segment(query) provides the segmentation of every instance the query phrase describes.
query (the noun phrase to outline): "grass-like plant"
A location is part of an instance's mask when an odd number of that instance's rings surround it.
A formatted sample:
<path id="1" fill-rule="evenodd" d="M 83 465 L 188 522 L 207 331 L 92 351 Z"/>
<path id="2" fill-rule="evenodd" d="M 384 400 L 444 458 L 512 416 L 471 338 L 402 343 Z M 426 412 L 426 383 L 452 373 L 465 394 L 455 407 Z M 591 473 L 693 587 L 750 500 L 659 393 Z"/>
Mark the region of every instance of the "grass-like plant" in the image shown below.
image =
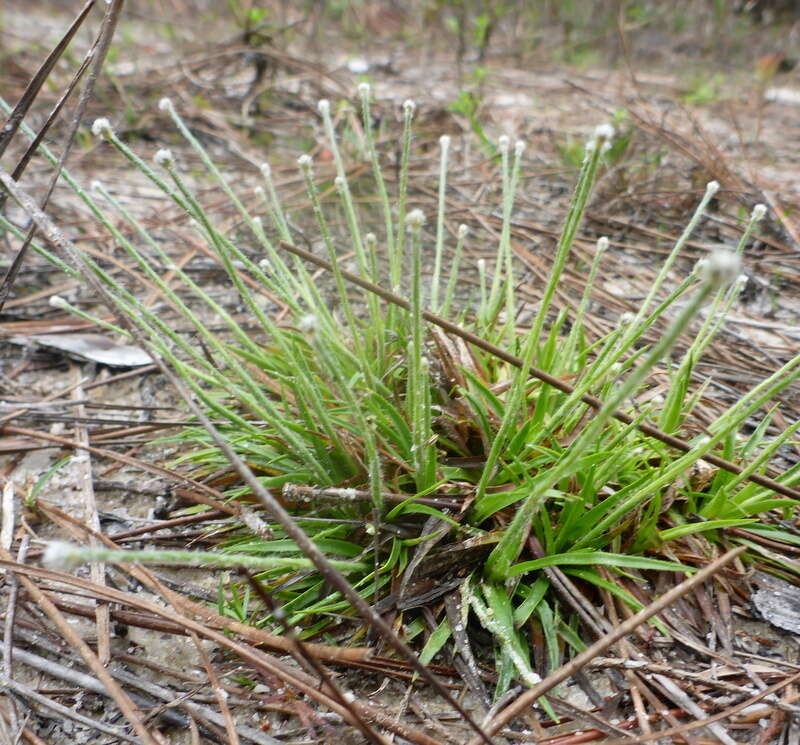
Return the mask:
<path id="1" fill-rule="evenodd" d="M 637 313 L 606 336 L 596 339 L 585 328 L 593 282 L 601 273 L 606 240 L 601 237 L 575 312 L 554 303 L 596 177 L 615 133 L 601 125 L 589 140 L 549 276 L 529 327 L 520 328 L 511 223 L 525 146 L 499 139 L 502 225 L 491 269 L 481 264 L 478 291 L 465 296 L 460 281 L 469 229 L 463 224 L 450 236 L 445 217 L 450 140 L 441 139 L 440 184 L 435 216 L 408 206 L 414 104 L 405 102 L 397 184 L 388 184 L 372 128 L 369 85 L 359 87 L 364 133 L 360 155 L 372 165 L 372 183 L 350 183 L 327 101 L 320 102 L 319 111 L 336 172 L 331 189 L 320 181 L 308 154 L 297 160 L 311 208 L 308 215 L 287 214 L 266 165 L 255 209 L 246 207 L 168 99 L 160 105 L 241 218 L 235 234 L 218 227 L 169 151 L 159 150 L 152 168 L 117 136 L 106 119 L 92 128 L 188 215 L 224 269 L 258 335 L 246 330 L 210 292 L 174 263 L 162 244 L 116 197 L 97 182 L 89 193 L 66 173 L 67 181 L 200 344 L 196 343 L 86 256 L 87 265 L 152 351 L 174 369 L 264 487 L 281 492 L 297 524 L 367 601 L 398 612 L 396 628 L 409 640 L 427 628 L 415 609 L 422 603 L 437 612 L 438 629 L 426 634 L 421 659 L 429 662 L 453 634 L 453 615 L 444 612 L 443 595 L 454 594 L 462 627 L 480 624 L 495 638 L 499 693 L 515 678 L 532 685 L 538 678 L 530 659 L 529 628 L 542 629 L 551 668 L 569 651 L 584 648 L 579 621 L 561 601 L 544 569 L 557 566 L 589 594 L 607 591 L 634 610 L 642 605 L 630 588 L 652 572 L 690 572 L 715 542 L 745 541 L 758 559 L 776 570 L 796 573 L 796 566 L 755 539 L 800 543 L 776 518 L 797 503 L 749 479 L 766 471 L 778 448 L 792 439 L 799 425 L 769 438 L 775 396 L 800 375 L 800 358 L 795 358 L 729 408 L 682 452 L 642 431 L 655 423 L 666 435 L 683 435 L 700 396 L 693 380 L 698 359 L 719 330 L 743 285 L 737 268 L 744 245 L 764 210 L 757 206 L 736 251 L 712 254 L 674 290 L 664 286 L 669 272 L 718 187 L 712 182 Z M 242 527 L 213 553 L 191 559 L 205 565 L 247 563 L 307 638 L 332 633 L 353 608 L 330 586 L 277 523 L 269 541 Z M 202 426 L 181 429 L 185 451 L 178 462 L 199 477 L 225 469 L 228 460 Z M 220 588 L 220 611 L 256 625 L 274 621 L 242 588 L 233 583 Z M 302 223 L 332 271 L 332 283 L 318 283 L 292 246 L 303 243 L 293 226 Z M 743 464 L 741 474 L 720 470 L 699 487 L 687 475 L 709 453 Z M 660 401 L 639 402 L 651 371 L 667 368 L 671 385 Z M 362 286 L 379 286 L 404 299 L 395 304 L 354 286 L 340 259 L 348 253 Z M 435 313 L 488 342 L 473 347 L 429 322 Z M 288 311 L 279 321 L 265 309 L 265 298 L 276 298 Z M 226 489 L 231 499 L 248 500 L 251 487 L 238 483 Z M 690 338 L 681 359 L 672 360 L 671 351 L 679 337 Z M 800 480 L 800 465 L 778 478 L 787 487 Z M 180 293 L 161 277 L 167 267 L 179 278 Z M 542 381 L 540 372 L 573 385 L 559 389 Z M 739 435 L 757 412 L 764 414 L 754 432 Z M 643 341 L 655 324 L 664 329 L 652 345 Z M 156 554 L 154 560 L 189 560 L 184 554 Z M 86 312 L 58 299 L 54 302 L 83 316 Z M 375 197 L 362 208 L 355 192 Z M 210 317 L 227 332 L 210 331 Z"/>

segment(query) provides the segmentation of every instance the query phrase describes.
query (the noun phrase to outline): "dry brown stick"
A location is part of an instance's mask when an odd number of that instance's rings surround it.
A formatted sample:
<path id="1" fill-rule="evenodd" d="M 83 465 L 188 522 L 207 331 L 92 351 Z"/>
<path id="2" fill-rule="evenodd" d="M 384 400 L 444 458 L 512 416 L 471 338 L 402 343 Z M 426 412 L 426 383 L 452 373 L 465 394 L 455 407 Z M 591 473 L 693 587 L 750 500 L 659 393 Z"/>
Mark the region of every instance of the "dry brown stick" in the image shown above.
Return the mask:
<path id="1" fill-rule="evenodd" d="M 7 551 L 0 547 L 0 555 L 3 559 L 4 568 L 15 572 L 20 582 L 37 605 L 50 619 L 63 637 L 83 658 L 96 677 L 102 681 L 110 695 L 114 699 L 120 710 L 128 720 L 141 740 L 148 745 L 163 745 L 153 735 L 143 722 L 142 712 L 135 705 L 86 643 L 49 599 L 29 577 L 26 572 L 19 570 L 28 568 L 16 563 Z"/>
<path id="2" fill-rule="evenodd" d="M 84 452 L 73 459 L 76 466 L 78 488 L 81 494 L 88 523 L 95 531 L 100 531 L 100 520 L 93 485 L 92 463 L 90 453 Z M 110 609 L 107 603 L 97 602 L 95 608 L 95 620 L 97 628 L 97 655 L 104 666 L 109 664 L 111 658 L 110 635 Z M 85 395 L 81 386 L 83 378 L 80 367 L 71 363 L 71 369 L 75 384 L 72 391 L 73 400 L 82 401 Z M 105 564 L 100 562 L 92 562 L 90 569 L 92 579 L 98 584 L 105 584 Z M 85 424 L 76 424 L 74 435 L 76 440 L 83 445 L 89 445 L 89 433 Z M 75 413 L 76 417 L 85 417 L 86 411 L 83 403 L 77 403 Z M 92 547 L 99 547 L 97 540 L 90 539 Z"/>
<path id="3" fill-rule="evenodd" d="M 423 309 L 422 316 L 429 322 L 463 339 L 469 343 L 518 368 L 522 367 L 522 360 L 458 325 Z M 373 283 L 340 268 L 341 276 L 348 281 L 402 308 L 411 309 L 409 301 Z M 666 433 L 656 427 L 641 421 L 636 426 L 641 432 L 683 452 L 690 452 L 693 446 L 683 439 Z M 748 480 L 775 492 L 796 500 L 800 500 L 800 491 L 768 477 L 754 473 L 748 476 Z M 574 387 L 554 376 L 538 368 L 531 366 L 528 372 L 531 376 L 567 394 L 574 393 Z M 294 245 L 281 241 L 280 246 L 291 253 L 331 272 L 333 268 L 329 261 Z M 735 464 L 711 453 L 703 454 L 703 460 L 733 474 L 740 474 L 743 469 Z M 580 400 L 597 410 L 605 406 L 602 400 L 587 393 Z M 617 411 L 611 416 L 626 424 L 633 424 L 634 418 L 625 412 Z"/>
<path id="4" fill-rule="evenodd" d="M 747 547 L 741 546 L 731 550 L 689 578 L 685 580 L 601 638 L 560 668 L 549 675 L 536 685 L 526 691 L 518 698 L 495 716 L 491 722 L 484 725 L 486 730 L 491 736 L 543 695 L 581 669 L 593 659 L 639 626 L 684 595 L 712 577 L 717 572 L 744 552 Z M 477 745 L 478 740 L 473 738 L 468 745 Z"/>

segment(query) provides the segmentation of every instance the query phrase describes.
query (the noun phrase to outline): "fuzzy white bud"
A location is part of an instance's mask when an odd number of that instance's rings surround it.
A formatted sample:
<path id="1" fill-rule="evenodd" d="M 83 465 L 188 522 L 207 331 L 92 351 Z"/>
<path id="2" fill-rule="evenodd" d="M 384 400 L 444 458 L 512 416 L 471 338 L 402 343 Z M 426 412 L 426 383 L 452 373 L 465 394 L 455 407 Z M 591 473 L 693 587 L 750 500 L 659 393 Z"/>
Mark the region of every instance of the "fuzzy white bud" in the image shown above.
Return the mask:
<path id="1" fill-rule="evenodd" d="M 760 221 L 766 215 L 767 209 L 766 205 L 760 203 L 755 205 L 752 211 L 752 221 Z"/>
<path id="2" fill-rule="evenodd" d="M 450 135 L 442 135 L 439 140 L 441 149 L 445 151 L 449 148 L 451 141 Z"/>
<path id="3" fill-rule="evenodd" d="M 104 189 L 101 181 L 94 179 L 90 185 L 90 189 L 93 194 L 98 197 L 104 197 Z"/>
<path id="4" fill-rule="evenodd" d="M 601 236 L 598 240 L 596 244 L 596 252 L 601 253 L 608 249 L 609 244 L 609 240 L 606 236 Z"/>
<path id="5" fill-rule="evenodd" d="M 337 192 L 341 194 L 344 193 L 346 186 L 346 182 L 343 177 L 337 176 L 334 180 L 334 185 Z"/>
<path id="6" fill-rule="evenodd" d="M 298 320 L 298 330 L 305 332 L 314 332 L 318 327 L 318 319 L 316 315 L 312 314 L 306 314 Z"/>
<path id="7" fill-rule="evenodd" d="M 414 101 L 408 98 L 403 104 L 403 109 L 405 114 L 409 116 L 413 115 L 416 109 L 416 105 Z"/>
<path id="8" fill-rule="evenodd" d="M 463 240 L 467 235 L 469 231 L 469 227 L 465 224 L 461 223 L 458 227 L 458 231 L 457 235 L 459 239 Z"/>
<path id="9" fill-rule="evenodd" d="M 421 209 L 415 209 L 409 212 L 405 219 L 406 225 L 413 230 L 420 230 L 425 222 L 425 216 Z"/>
<path id="10" fill-rule="evenodd" d="M 374 233 L 370 232 L 365 235 L 365 242 L 368 246 L 373 247 L 377 244 L 377 237 Z"/>
<path id="11" fill-rule="evenodd" d="M 701 258 L 696 262 L 692 271 L 692 274 L 702 277 L 704 276 L 708 266 L 708 260 L 705 258 Z"/>
<path id="12" fill-rule="evenodd" d="M 162 148 L 157 151 L 154 157 L 154 161 L 157 165 L 166 169 L 169 169 L 173 167 L 175 163 L 171 150 L 166 148 Z"/>
<path id="13" fill-rule="evenodd" d="M 619 318 L 619 326 L 628 326 L 633 322 L 635 318 L 635 314 L 629 311 L 621 314 Z"/>
<path id="14" fill-rule="evenodd" d="M 63 541 L 53 541 L 48 543 L 47 547 L 42 557 L 42 565 L 49 569 L 63 571 L 68 571 L 82 563 L 77 546 Z"/>
<path id="15" fill-rule="evenodd" d="M 702 276 L 704 280 L 718 287 L 730 284 L 736 280 L 740 273 L 741 263 L 740 258 L 733 252 L 721 249 L 711 253 L 708 258 L 708 262 L 705 267 Z"/>
<path id="16" fill-rule="evenodd" d="M 262 186 L 256 185 L 253 190 L 256 197 L 260 199 L 265 199 L 266 195 L 264 190 Z"/>
<path id="17" fill-rule="evenodd" d="M 514 149 L 516 158 L 520 158 L 522 155 L 526 147 L 526 143 L 521 140 L 516 140 Z"/>
<path id="18" fill-rule="evenodd" d="M 509 136 L 505 135 L 501 135 L 498 139 L 498 147 L 501 152 L 507 152 L 510 146 L 510 140 Z"/>
<path id="19" fill-rule="evenodd" d="M 297 160 L 298 165 L 304 170 L 310 170 L 312 165 L 313 160 L 311 156 L 307 154 L 302 154 L 304 155 L 299 156 Z"/>
<path id="20" fill-rule="evenodd" d="M 91 128 L 92 134 L 96 137 L 107 136 L 111 136 L 113 132 L 109 118 L 102 117 L 94 120 Z"/>
<path id="21" fill-rule="evenodd" d="M 268 181 L 271 177 L 271 167 L 268 163 L 264 162 L 259 166 L 262 176 Z"/>
<path id="22" fill-rule="evenodd" d="M 358 91 L 361 96 L 365 98 L 369 97 L 371 93 L 371 88 L 370 84 L 366 82 L 363 82 L 358 85 Z"/>
<path id="23" fill-rule="evenodd" d="M 716 194 L 720 190 L 720 186 L 719 181 L 713 180 L 706 185 L 706 195 L 710 197 Z"/>
<path id="24" fill-rule="evenodd" d="M 258 262 L 258 266 L 261 270 L 267 274 L 271 273 L 273 268 L 271 262 L 267 259 L 263 259 Z"/>
<path id="25" fill-rule="evenodd" d="M 746 287 L 749 281 L 749 277 L 745 274 L 740 274 L 736 280 L 736 290 L 741 293 Z"/>
<path id="26" fill-rule="evenodd" d="M 171 99 L 164 97 L 159 100 L 158 107 L 162 112 L 173 113 L 174 109 Z"/>
<path id="27" fill-rule="evenodd" d="M 597 140 L 612 140 L 616 134 L 614 128 L 609 122 L 596 126 L 593 133 L 593 138 Z"/>
<path id="28" fill-rule="evenodd" d="M 67 302 L 62 296 L 54 295 L 49 298 L 49 305 L 52 307 L 61 309 L 65 309 L 69 306 Z"/>
<path id="29" fill-rule="evenodd" d="M 486 260 L 482 258 L 477 260 L 477 268 L 479 272 L 479 274 L 484 274 L 486 270 Z"/>
<path id="30" fill-rule="evenodd" d="M 318 109 L 321 114 L 326 118 L 330 113 L 330 102 L 326 99 L 321 99 L 318 103 Z"/>

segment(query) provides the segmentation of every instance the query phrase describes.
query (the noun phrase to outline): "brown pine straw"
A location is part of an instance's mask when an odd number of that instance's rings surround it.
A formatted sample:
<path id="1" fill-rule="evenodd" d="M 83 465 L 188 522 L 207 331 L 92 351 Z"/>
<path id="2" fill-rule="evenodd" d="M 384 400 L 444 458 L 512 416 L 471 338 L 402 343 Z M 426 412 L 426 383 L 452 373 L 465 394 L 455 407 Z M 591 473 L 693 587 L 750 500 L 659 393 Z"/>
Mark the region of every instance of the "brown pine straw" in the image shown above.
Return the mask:
<path id="1" fill-rule="evenodd" d="M 467 342 L 520 369 L 523 364 L 521 358 L 511 354 L 492 344 L 481 337 L 431 312 L 423 310 L 421 315 L 429 322 L 461 338 Z M 341 276 L 348 281 L 402 308 L 411 309 L 409 301 L 371 282 L 340 268 Z M 690 452 L 693 446 L 685 440 L 669 434 L 645 422 L 640 422 L 635 425 L 641 432 L 683 452 Z M 800 500 L 800 491 L 763 475 L 753 473 L 746 478 L 752 482 L 795 500 Z M 331 263 L 308 251 L 280 240 L 280 246 L 289 252 L 328 271 L 334 270 Z M 531 366 L 528 371 L 531 376 L 567 394 L 574 393 L 574 387 L 538 368 Z M 744 468 L 711 453 L 702 456 L 703 460 L 731 473 L 740 474 Z M 604 407 L 604 401 L 588 393 L 581 397 L 582 401 L 595 409 Z M 624 412 L 618 410 L 611 414 L 614 418 L 626 424 L 634 423 L 634 418 Z"/>
<path id="2" fill-rule="evenodd" d="M 483 724 L 485 731 L 491 736 L 541 697 L 585 666 L 597 656 L 605 652 L 608 648 L 633 631 L 640 625 L 667 607 L 711 578 L 722 568 L 738 557 L 748 549 L 744 546 L 740 546 L 729 551 L 695 574 L 677 585 L 637 613 L 629 618 L 537 684 L 523 693 L 514 701 L 493 717 L 491 721 Z M 629 745 L 640 740 L 625 740 L 614 741 L 620 745 Z M 656 733 L 649 739 L 657 739 L 665 736 L 666 731 Z M 480 740 L 473 738 L 467 745 L 478 745 Z M 781 683 L 791 682 L 792 678 Z"/>
<path id="3" fill-rule="evenodd" d="M 18 563 L 7 558 L 0 560 L 0 569 L 13 572 L 25 581 L 26 588 L 30 586 L 36 594 L 35 599 L 41 598 L 46 603 L 50 602 L 29 578 L 33 577 L 61 583 L 82 589 L 110 602 L 125 604 L 153 614 L 158 617 L 181 623 L 185 629 L 193 631 L 198 635 L 230 650 L 257 669 L 268 672 L 339 715 L 354 726 L 353 718 L 349 710 L 339 705 L 317 679 L 284 663 L 280 660 L 253 647 L 235 642 L 225 633 L 210 628 L 185 616 L 176 617 L 175 609 L 164 607 L 110 587 L 97 585 L 88 580 L 69 574 Z M 357 700 L 350 703 L 362 717 L 418 745 L 441 745 L 441 741 L 430 736 L 416 728 L 398 721 L 378 707 Z M 71 628 L 66 628 L 80 644 L 84 644 Z M 105 678 L 92 668 L 98 677 L 105 683 Z M 103 675 L 109 674 L 101 665 Z M 7 552 L 1 552 L 3 556 L 8 557 Z M 112 678 L 113 685 L 118 686 Z"/>

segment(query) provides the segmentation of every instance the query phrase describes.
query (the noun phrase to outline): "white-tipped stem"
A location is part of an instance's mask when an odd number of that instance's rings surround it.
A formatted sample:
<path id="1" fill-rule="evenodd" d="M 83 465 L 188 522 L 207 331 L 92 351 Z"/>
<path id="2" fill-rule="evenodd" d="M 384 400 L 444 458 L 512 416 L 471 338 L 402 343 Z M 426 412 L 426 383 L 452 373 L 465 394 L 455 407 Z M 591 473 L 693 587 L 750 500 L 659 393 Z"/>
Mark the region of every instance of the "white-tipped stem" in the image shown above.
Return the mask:
<path id="1" fill-rule="evenodd" d="M 465 239 L 469 231 L 469 227 L 463 223 L 458 226 L 458 230 L 457 237 L 462 240 Z"/>
<path id="2" fill-rule="evenodd" d="M 766 205 L 760 203 L 755 205 L 752 211 L 752 221 L 759 221 L 763 219 L 767 212 L 767 208 Z"/>
<path id="3" fill-rule="evenodd" d="M 609 238 L 603 236 L 598 239 L 596 246 L 596 252 L 601 253 L 607 250 L 609 245 Z"/>
<path id="4" fill-rule="evenodd" d="M 516 158 L 520 158 L 522 155 L 526 147 L 526 143 L 521 140 L 516 140 L 514 149 Z"/>
<path id="5" fill-rule="evenodd" d="M 407 115 L 411 115 L 415 112 L 416 106 L 415 102 L 410 99 L 406 99 L 403 104 L 403 110 Z"/>
<path id="6" fill-rule="evenodd" d="M 412 230 L 417 230 L 421 229 L 425 222 L 425 216 L 421 209 L 415 209 L 408 213 L 405 219 L 406 225 Z"/>
<path id="7" fill-rule="evenodd" d="M 90 189 L 94 197 L 103 197 L 105 192 L 102 182 L 99 180 L 93 180 L 90 185 Z"/>
<path id="8" fill-rule="evenodd" d="M 318 329 L 319 323 L 318 317 L 314 314 L 307 314 L 298 320 L 298 330 L 305 332 L 314 332 Z"/>
<path id="9" fill-rule="evenodd" d="M 714 180 L 706 184 L 706 194 L 709 196 L 713 196 L 720 190 L 720 185 L 718 181 Z"/>
<path id="10" fill-rule="evenodd" d="M 716 287 L 722 287 L 732 283 L 739 277 L 741 266 L 741 261 L 738 255 L 728 250 L 720 249 L 711 253 L 709 257 L 702 276 L 705 281 Z"/>
<path id="11" fill-rule="evenodd" d="M 510 137 L 506 135 L 501 135 L 498 139 L 498 149 L 502 152 L 508 152 L 510 145 Z"/>
<path id="12" fill-rule="evenodd" d="M 268 181 L 271 177 L 271 167 L 269 163 L 263 162 L 259 167 L 263 177 Z"/>
<path id="13" fill-rule="evenodd" d="M 707 271 L 708 263 L 708 258 L 700 258 L 695 264 L 691 273 L 698 277 L 704 277 Z"/>
<path id="14" fill-rule="evenodd" d="M 371 87 L 369 83 L 363 82 L 358 85 L 358 91 L 361 96 L 367 98 L 371 95 Z"/>
<path id="15" fill-rule="evenodd" d="M 161 112 L 174 113 L 174 107 L 171 100 L 167 97 L 164 97 L 159 100 L 158 107 Z"/>
<path id="16" fill-rule="evenodd" d="M 110 137 L 113 133 L 113 130 L 109 118 L 102 117 L 94 120 L 91 129 L 92 133 L 95 137 L 108 136 Z"/>
<path id="17" fill-rule="evenodd" d="M 593 133 L 593 138 L 596 140 L 610 140 L 614 138 L 615 134 L 614 127 L 607 122 L 596 127 Z"/>
<path id="18" fill-rule="evenodd" d="M 68 571 L 82 563 L 82 559 L 78 551 L 79 547 L 64 541 L 53 541 L 48 544 L 42 558 L 42 564 L 45 568 L 62 571 Z"/>
<path id="19" fill-rule="evenodd" d="M 304 154 L 299 156 L 297 160 L 298 165 L 304 170 L 310 170 L 312 165 L 313 161 L 312 157 L 308 154 Z"/>
<path id="20" fill-rule="evenodd" d="M 344 178 L 337 176 L 334 180 L 334 184 L 335 188 L 339 194 L 343 194 L 346 186 L 346 182 Z"/>
<path id="21" fill-rule="evenodd" d="M 321 99 L 318 103 L 318 109 L 320 113 L 324 116 L 330 113 L 330 102 L 326 99 Z"/>
<path id="22" fill-rule="evenodd" d="M 62 296 L 54 295 L 49 298 L 49 306 L 61 309 L 65 309 L 69 308 L 69 304 Z"/>
<path id="23" fill-rule="evenodd" d="M 748 275 L 744 274 L 740 274 L 736 281 L 736 291 L 741 292 L 745 289 L 749 281 Z"/>
<path id="24" fill-rule="evenodd" d="M 166 169 L 171 169 L 175 164 L 174 158 L 170 149 L 162 148 L 157 151 L 154 157 L 154 162 L 159 166 Z"/>

